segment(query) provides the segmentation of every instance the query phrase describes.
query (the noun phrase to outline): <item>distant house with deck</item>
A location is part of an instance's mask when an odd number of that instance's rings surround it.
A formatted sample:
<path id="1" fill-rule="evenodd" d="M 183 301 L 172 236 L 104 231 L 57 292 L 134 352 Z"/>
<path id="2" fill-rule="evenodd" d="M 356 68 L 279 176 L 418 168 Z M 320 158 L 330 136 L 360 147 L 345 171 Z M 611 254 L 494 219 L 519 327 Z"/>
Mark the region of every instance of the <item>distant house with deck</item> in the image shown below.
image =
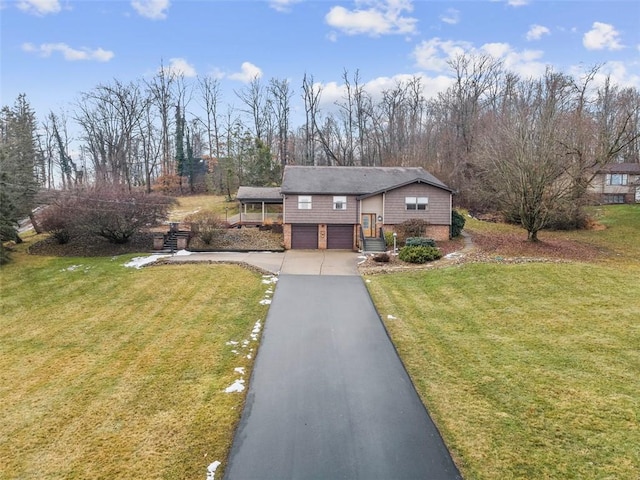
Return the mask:
<path id="1" fill-rule="evenodd" d="M 590 192 L 595 195 L 600 202 L 607 204 L 640 203 L 640 163 L 613 163 L 605 166 L 598 171 L 591 183 Z"/>

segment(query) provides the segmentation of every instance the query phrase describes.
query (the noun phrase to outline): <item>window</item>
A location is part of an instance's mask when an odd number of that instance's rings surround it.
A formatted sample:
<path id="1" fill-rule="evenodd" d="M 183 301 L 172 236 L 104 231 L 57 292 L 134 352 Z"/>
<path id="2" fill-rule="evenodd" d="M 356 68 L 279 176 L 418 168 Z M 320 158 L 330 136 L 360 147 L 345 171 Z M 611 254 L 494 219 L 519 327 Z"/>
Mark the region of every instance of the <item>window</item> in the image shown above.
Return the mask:
<path id="1" fill-rule="evenodd" d="M 312 197 L 310 196 L 298 196 L 298 209 L 312 209 Z"/>
<path id="2" fill-rule="evenodd" d="M 405 197 L 405 202 L 406 210 L 426 210 L 428 203 L 428 197 Z"/>
<path id="3" fill-rule="evenodd" d="M 347 200 L 346 196 L 334 196 L 333 199 L 333 209 L 336 210 L 346 210 L 347 204 Z"/>
<path id="4" fill-rule="evenodd" d="M 628 184 L 628 175 L 626 174 L 607 174 L 606 177 L 606 185 L 613 185 L 624 186 Z"/>
<path id="5" fill-rule="evenodd" d="M 610 194 L 604 196 L 604 203 L 613 204 L 620 204 L 625 203 L 625 199 L 624 195 L 620 194 Z"/>

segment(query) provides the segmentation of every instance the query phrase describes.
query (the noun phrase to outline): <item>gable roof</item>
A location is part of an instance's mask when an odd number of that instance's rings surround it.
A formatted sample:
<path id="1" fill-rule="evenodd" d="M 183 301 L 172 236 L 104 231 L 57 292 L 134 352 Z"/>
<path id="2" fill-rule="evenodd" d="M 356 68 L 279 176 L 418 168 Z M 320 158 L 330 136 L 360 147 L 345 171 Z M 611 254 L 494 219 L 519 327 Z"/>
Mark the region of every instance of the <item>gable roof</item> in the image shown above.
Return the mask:
<path id="1" fill-rule="evenodd" d="M 428 184 L 452 192 L 450 188 L 422 168 L 416 167 L 324 167 L 302 166 L 285 166 L 281 190 L 283 194 L 346 194 L 362 196 L 367 196 L 379 193 L 417 182 Z"/>
<path id="2" fill-rule="evenodd" d="M 261 202 L 263 201 L 269 203 L 282 203 L 282 196 L 280 191 L 280 187 L 256 187 L 240 186 L 236 195 L 236 199 L 241 202 Z"/>

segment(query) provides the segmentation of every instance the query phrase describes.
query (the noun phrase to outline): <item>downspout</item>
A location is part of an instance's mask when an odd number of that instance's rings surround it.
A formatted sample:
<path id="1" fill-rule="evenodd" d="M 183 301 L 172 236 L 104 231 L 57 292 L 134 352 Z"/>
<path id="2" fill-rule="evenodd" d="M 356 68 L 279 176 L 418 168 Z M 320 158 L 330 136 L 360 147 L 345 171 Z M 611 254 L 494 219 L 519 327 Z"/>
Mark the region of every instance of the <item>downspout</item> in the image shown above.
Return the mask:
<path id="1" fill-rule="evenodd" d="M 261 212 L 262 210 L 262 223 L 264 226 L 265 218 L 265 203 L 263 200 L 261 203 L 262 207 Z"/>

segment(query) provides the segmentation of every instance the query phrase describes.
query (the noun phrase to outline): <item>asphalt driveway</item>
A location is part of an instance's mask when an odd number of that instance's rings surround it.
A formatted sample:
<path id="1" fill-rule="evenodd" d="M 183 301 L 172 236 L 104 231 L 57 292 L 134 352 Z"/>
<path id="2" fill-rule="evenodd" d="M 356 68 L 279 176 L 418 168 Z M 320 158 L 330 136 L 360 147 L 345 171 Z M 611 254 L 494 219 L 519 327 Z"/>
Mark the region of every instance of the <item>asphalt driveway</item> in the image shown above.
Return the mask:
<path id="1" fill-rule="evenodd" d="M 260 348 L 257 356 L 243 413 L 234 440 L 225 476 L 229 480 L 272 479 L 433 479 L 441 480 L 461 478 L 439 434 L 417 394 L 379 318 L 361 278 L 356 275 L 311 275 L 281 274 L 266 321 Z"/>

